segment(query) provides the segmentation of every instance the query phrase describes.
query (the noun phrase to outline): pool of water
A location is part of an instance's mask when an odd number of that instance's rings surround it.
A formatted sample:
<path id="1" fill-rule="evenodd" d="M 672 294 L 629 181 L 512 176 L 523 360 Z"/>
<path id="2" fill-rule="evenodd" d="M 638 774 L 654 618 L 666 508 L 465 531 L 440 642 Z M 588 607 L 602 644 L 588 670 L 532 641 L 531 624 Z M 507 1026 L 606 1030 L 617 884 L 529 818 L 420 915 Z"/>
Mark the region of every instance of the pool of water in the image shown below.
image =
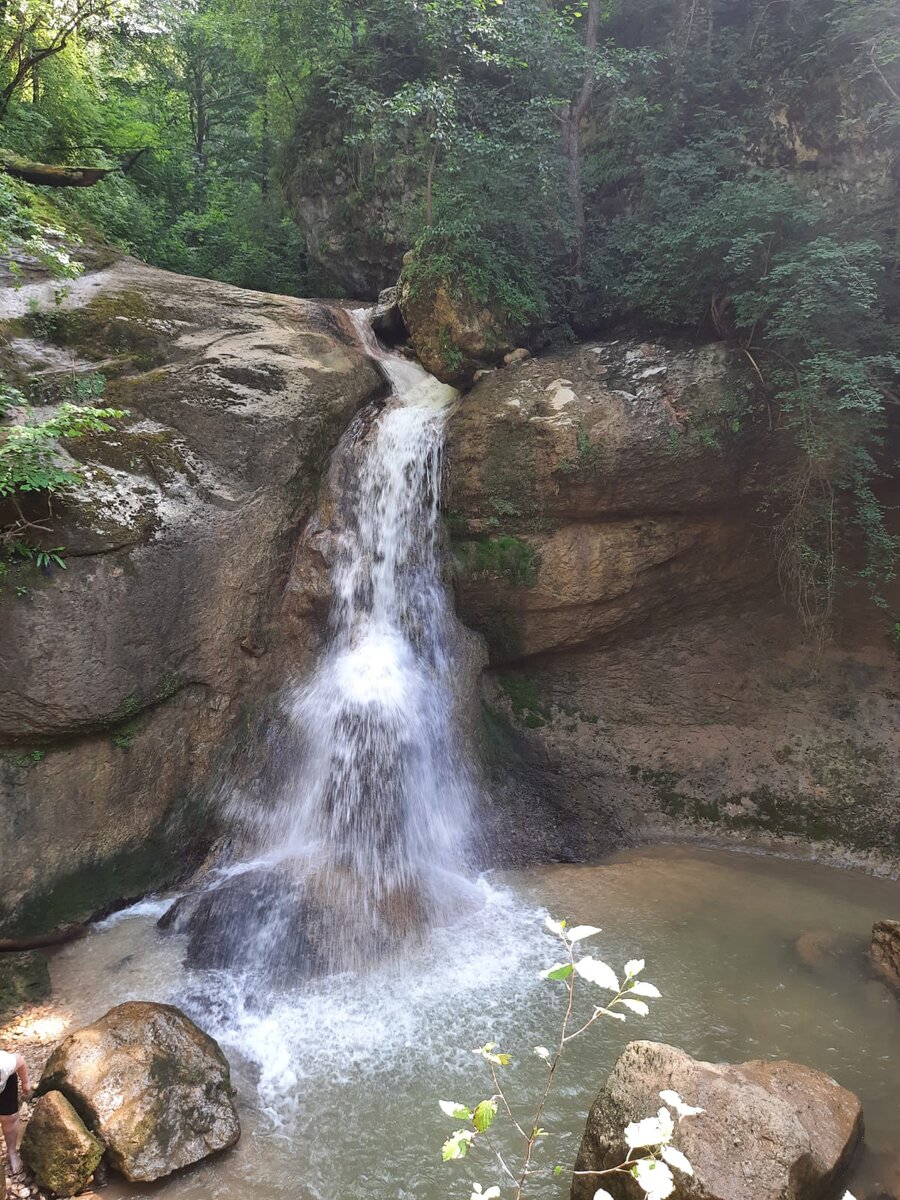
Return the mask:
<path id="1" fill-rule="evenodd" d="M 232 1061 L 244 1134 L 236 1150 L 151 1188 L 111 1184 L 108 1197 L 144 1194 L 188 1200 L 342 1200 L 366 1196 L 386 1200 L 468 1200 L 472 1182 L 499 1182 L 496 1166 L 479 1152 L 460 1163 L 441 1164 L 439 1146 L 454 1126 L 438 1109 L 440 1098 L 472 1103 L 494 1090 L 473 1048 L 492 1040 L 514 1056 L 505 1073 L 512 1101 L 524 1118 L 531 1110 L 544 1070 L 531 1048 L 552 1043 L 561 1015 L 562 986 L 542 980 L 538 973 L 557 959 L 557 946 L 542 925 L 546 912 L 603 927 L 592 950 L 616 968 L 633 956 L 646 959 L 645 977 L 662 991 L 649 1016 L 602 1022 L 572 1046 L 541 1124 L 549 1130 L 540 1161 L 572 1165 L 589 1105 L 625 1042 L 639 1037 L 667 1041 L 706 1059 L 787 1058 L 825 1070 L 863 1099 L 868 1144 L 853 1181 L 858 1196 L 883 1189 L 900 1141 L 900 1008 L 868 969 L 866 952 L 873 919 L 900 914 L 900 887 L 895 883 L 797 861 L 695 849 L 662 847 L 630 852 L 593 867 L 563 865 L 486 877 L 476 884 L 481 903 L 461 925 L 436 931 L 405 959 L 362 976 L 336 976 L 256 1008 L 234 981 L 184 972 L 179 939 L 157 933 L 154 922 L 164 905 L 139 905 L 54 955 L 51 968 L 59 1016 L 74 1029 L 124 999 L 145 998 L 179 1003 L 221 1041 Z M 547 1173 L 528 1194 L 536 1200 L 567 1197 L 569 1180 Z M 514 1153 L 516 1142 L 499 1134 L 501 1146 Z M 580 1005 L 590 1013 L 587 984 Z"/>

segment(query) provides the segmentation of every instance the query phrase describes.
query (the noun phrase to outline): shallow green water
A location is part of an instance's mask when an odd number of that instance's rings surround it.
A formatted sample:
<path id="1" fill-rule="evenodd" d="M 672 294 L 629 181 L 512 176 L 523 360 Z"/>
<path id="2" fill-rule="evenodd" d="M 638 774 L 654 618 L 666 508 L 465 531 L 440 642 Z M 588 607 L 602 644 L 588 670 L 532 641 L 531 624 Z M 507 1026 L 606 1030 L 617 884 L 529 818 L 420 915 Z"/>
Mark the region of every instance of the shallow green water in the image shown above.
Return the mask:
<path id="1" fill-rule="evenodd" d="M 525 1114 L 543 1070 L 530 1048 L 550 1042 L 558 1026 L 560 987 L 538 979 L 539 969 L 555 960 L 555 945 L 542 928 L 543 911 L 604 927 L 594 951 L 617 968 L 631 956 L 647 959 L 645 976 L 662 990 L 649 1017 L 605 1024 L 574 1045 L 542 1124 L 550 1130 L 543 1161 L 572 1164 L 587 1108 L 624 1043 L 635 1038 L 663 1039 L 707 1059 L 789 1058 L 825 1070 L 863 1098 L 868 1143 L 853 1180 L 858 1196 L 885 1188 L 900 1139 L 900 1005 L 869 973 L 865 953 L 873 919 L 900 913 L 898 884 L 807 863 L 695 849 L 660 848 L 633 852 L 595 867 L 557 866 L 493 877 L 478 886 L 482 905 L 462 926 L 438 931 L 406 960 L 360 979 L 346 976 L 311 986 L 255 1012 L 229 981 L 198 980 L 180 971 L 180 946 L 155 932 L 150 916 L 126 917 L 55 956 L 52 967 L 60 1009 L 76 1024 L 95 1017 L 113 1003 L 136 996 L 180 1002 L 223 1041 L 234 1064 L 245 1137 L 231 1154 L 151 1188 L 110 1187 L 109 1198 L 146 1192 L 172 1198 L 332 1200 L 366 1197 L 430 1200 L 468 1200 L 471 1182 L 494 1183 L 498 1174 L 487 1157 L 472 1156 L 462 1164 L 440 1164 L 438 1147 L 453 1125 L 437 1108 L 439 1098 L 473 1102 L 493 1090 L 471 1048 L 493 1040 L 515 1056 L 508 1074 L 511 1095 Z M 531 1194 L 537 1200 L 568 1196 L 567 1180 L 549 1175 Z M 815 932 L 806 962 L 796 947 L 798 936 Z"/>

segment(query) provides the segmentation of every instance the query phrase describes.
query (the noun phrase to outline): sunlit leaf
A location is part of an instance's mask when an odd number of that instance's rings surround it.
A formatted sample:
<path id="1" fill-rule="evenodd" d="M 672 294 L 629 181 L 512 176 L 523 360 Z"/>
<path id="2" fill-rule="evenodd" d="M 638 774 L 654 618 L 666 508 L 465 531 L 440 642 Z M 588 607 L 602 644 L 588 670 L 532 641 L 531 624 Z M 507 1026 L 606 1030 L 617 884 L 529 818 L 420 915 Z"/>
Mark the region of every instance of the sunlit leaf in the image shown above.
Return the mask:
<path id="1" fill-rule="evenodd" d="M 619 992 L 619 984 L 616 976 L 612 969 L 602 961 L 591 956 L 586 956 L 575 963 L 575 969 L 580 976 L 600 987 L 616 992 Z"/>
<path id="2" fill-rule="evenodd" d="M 660 998 L 661 994 L 655 986 L 649 983 L 638 981 L 633 984 L 629 990 L 629 994 L 649 997 L 650 998 Z"/>
<path id="3" fill-rule="evenodd" d="M 471 1110 L 466 1106 L 446 1100 L 442 1100 L 438 1102 L 441 1110 L 447 1115 L 456 1120 L 471 1120 L 473 1115 Z"/>
<path id="4" fill-rule="evenodd" d="M 476 1107 L 472 1116 L 473 1122 L 478 1132 L 484 1133 L 492 1124 L 496 1116 L 498 1109 L 497 1103 L 492 1099 L 488 1099 L 480 1102 Z"/>
<path id="5" fill-rule="evenodd" d="M 682 1172 L 690 1176 L 694 1174 L 693 1169 L 689 1161 L 685 1155 L 674 1147 L 667 1145 L 662 1147 L 661 1154 L 664 1160 Z"/>
<path id="6" fill-rule="evenodd" d="M 564 936 L 568 942 L 574 943 L 592 936 L 601 932 L 600 928 L 587 925 L 574 926 L 571 930 L 564 931 Z"/>
<path id="7" fill-rule="evenodd" d="M 475 1135 L 472 1130 L 457 1130 L 444 1143 L 442 1149 L 442 1161 L 448 1161 L 466 1156 Z"/>
<path id="8" fill-rule="evenodd" d="M 649 1015 L 649 1007 L 645 1002 L 638 1000 L 631 999 L 625 997 L 618 999 L 617 1003 L 621 1004 L 637 1014 L 644 1016 Z"/>
<path id="9" fill-rule="evenodd" d="M 542 978 L 550 980 L 564 980 L 570 977 L 575 969 L 571 963 L 557 963 L 552 967 L 540 973 Z"/>

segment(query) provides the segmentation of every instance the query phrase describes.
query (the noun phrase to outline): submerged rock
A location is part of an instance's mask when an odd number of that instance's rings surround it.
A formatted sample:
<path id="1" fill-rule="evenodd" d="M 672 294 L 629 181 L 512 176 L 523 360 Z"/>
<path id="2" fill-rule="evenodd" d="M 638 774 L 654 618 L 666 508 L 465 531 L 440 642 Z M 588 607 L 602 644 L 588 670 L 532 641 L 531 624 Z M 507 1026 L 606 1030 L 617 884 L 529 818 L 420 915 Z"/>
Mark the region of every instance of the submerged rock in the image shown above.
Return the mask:
<path id="1" fill-rule="evenodd" d="M 617 1166 L 628 1154 L 623 1135 L 626 1124 L 656 1113 L 661 1103 L 659 1091 L 673 1089 L 689 1104 L 703 1108 L 703 1113 L 679 1123 L 672 1144 L 686 1155 L 694 1170 L 693 1177 L 675 1170 L 675 1200 L 822 1200 L 839 1182 L 864 1131 L 859 1098 L 820 1071 L 789 1062 L 754 1061 L 733 1065 L 702 1062 L 669 1045 L 641 1041 L 628 1044 L 590 1111 L 574 1171 L 590 1172 Z M 637 1200 L 643 1194 L 630 1176 L 609 1175 L 601 1183 L 618 1200 Z M 597 1177 L 574 1175 L 570 1200 L 591 1200 L 598 1185 Z"/>
<path id="2" fill-rule="evenodd" d="M 106 1143 L 110 1164 L 131 1182 L 156 1180 L 237 1143 L 241 1133 L 233 1096 L 229 1066 L 218 1044 L 176 1007 L 136 1000 L 113 1008 L 97 1021 L 67 1037 L 50 1057 L 40 1082 L 39 1093 L 62 1092 L 91 1131 Z"/>
<path id="3" fill-rule="evenodd" d="M 69 1101 L 58 1091 L 50 1091 L 39 1097 L 27 1126 L 21 1146 L 23 1160 L 33 1173 L 39 1186 L 63 1197 L 75 1195 L 86 1187 L 99 1163 L 104 1151 L 103 1141 L 91 1134 Z"/>
<path id="4" fill-rule="evenodd" d="M 876 972 L 900 995 L 900 921 L 884 919 L 876 922 L 873 927 L 870 951 L 870 958 Z"/>
<path id="5" fill-rule="evenodd" d="M 0 953 L 0 1017 L 13 1010 L 45 998 L 52 993 L 47 961 L 42 954 L 32 951 L 18 953 Z"/>

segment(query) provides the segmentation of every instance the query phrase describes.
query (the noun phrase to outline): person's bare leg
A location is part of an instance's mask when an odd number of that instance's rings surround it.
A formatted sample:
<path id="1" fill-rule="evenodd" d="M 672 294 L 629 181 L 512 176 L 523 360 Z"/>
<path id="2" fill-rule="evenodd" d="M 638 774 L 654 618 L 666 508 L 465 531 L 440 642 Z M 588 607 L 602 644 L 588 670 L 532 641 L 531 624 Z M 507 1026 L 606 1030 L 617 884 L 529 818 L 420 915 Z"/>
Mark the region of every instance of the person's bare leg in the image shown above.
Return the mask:
<path id="1" fill-rule="evenodd" d="M 13 1175 L 22 1169 L 22 1162 L 18 1152 L 19 1119 L 17 1115 L 0 1117 L 0 1125 L 6 1145 L 10 1171 Z"/>

